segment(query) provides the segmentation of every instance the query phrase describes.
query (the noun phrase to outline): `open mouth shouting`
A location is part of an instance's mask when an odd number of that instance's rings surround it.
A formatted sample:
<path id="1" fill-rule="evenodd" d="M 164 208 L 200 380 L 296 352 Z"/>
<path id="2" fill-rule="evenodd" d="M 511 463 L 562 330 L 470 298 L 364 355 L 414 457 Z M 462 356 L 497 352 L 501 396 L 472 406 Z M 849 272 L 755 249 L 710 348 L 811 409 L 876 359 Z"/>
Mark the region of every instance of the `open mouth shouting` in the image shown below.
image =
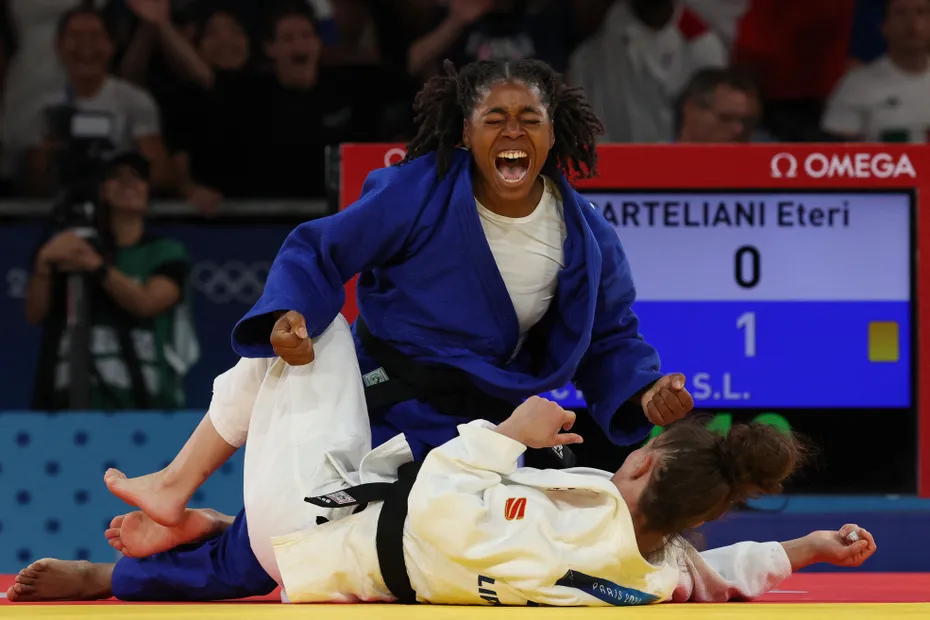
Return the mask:
<path id="1" fill-rule="evenodd" d="M 524 181 L 528 174 L 530 166 L 530 159 L 527 152 L 519 149 L 503 150 L 498 153 L 495 159 L 495 166 L 497 174 L 504 183 L 510 185 L 518 185 Z"/>

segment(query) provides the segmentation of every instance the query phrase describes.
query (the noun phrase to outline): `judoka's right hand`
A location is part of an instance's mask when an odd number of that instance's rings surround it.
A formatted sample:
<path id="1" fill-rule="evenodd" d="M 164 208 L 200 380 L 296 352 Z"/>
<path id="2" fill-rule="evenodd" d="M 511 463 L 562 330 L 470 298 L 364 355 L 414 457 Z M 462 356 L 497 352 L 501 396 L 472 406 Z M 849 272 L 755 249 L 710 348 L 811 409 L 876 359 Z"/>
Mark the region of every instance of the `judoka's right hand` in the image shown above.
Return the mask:
<path id="1" fill-rule="evenodd" d="M 296 366 L 305 365 L 313 361 L 315 356 L 312 341 L 308 336 L 305 319 L 301 314 L 295 311 L 288 311 L 278 318 L 273 328 L 270 340 L 275 354 L 280 357 L 288 364 Z"/>
<path id="2" fill-rule="evenodd" d="M 567 431 L 572 428 L 576 417 L 575 413 L 564 409 L 555 402 L 537 396 L 533 396 L 520 405 L 511 416 L 497 427 L 497 432 L 523 444 L 530 448 L 551 448 L 557 446 L 582 443 L 583 439 L 580 435 L 572 433 L 559 433 L 563 430 Z"/>

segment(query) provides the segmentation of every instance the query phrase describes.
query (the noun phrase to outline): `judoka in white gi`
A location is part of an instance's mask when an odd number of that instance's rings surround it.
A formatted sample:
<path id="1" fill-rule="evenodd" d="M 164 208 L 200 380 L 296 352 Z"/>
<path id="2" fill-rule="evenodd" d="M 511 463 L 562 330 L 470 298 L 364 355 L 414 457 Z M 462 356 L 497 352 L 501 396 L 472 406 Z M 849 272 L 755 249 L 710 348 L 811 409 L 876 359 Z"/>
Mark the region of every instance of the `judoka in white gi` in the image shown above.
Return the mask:
<path id="1" fill-rule="evenodd" d="M 591 469 L 539 470 L 516 466 L 524 449 L 580 442 L 581 438 L 568 432 L 575 415 L 546 400 L 533 397 L 498 427 L 480 420 L 459 427 L 460 436 L 432 451 L 419 468 L 407 502 L 409 512 L 402 529 L 402 565 L 419 602 L 440 604 L 598 606 L 755 598 L 776 586 L 796 569 L 821 560 L 847 566 L 859 565 L 876 550 L 869 532 L 851 524 L 836 532 L 817 532 L 792 542 L 744 543 L 700 553 L 677 535 L 684 529 L 718 517 L 731 503 L 751 494 L 777 491 L 800 457 L 796 440 L 767 426 L 735 426 L 727 439 L 714 435 L 697 421 L 676 422 L 650 444 L 632 453 L 616 474 Z M 334 506 L 351 499 L 358 484 L 396 481 L 398 468 L 413 459 L 403 435 L 372 450 L 363 387 L 349 326 L 340 316 L 315 343 L 316 360 L 307 366 L 290 366 L 279 359 L 244 359 L 216 380 L 208 417 L 230 445 L 245 446 L 244 496 L 252 548 L 262 567 L 282 585 L 291 602 L 389 602 L 397 599 L 382 574 L 376 540 L 383 503 L 375 501 L 357 513 L 354 506 L 323 508 L 303 500 L 309 495 L 328 495 Z M 42 576 L 57 572 L 57 588 L 70 567 L 68 562 L 43 560 L 22 571 L 9 596 L 13 601 L 90 597 L 72 588 L 67 596 L 50 591 Z M 681 506 L 674 492 L 683 466 L 695 471 L 722 471 L 730 487 L 709 491 L 700 505 Z M 110 542 L 130 556 L 163 525 L 137 519 L 136 531 L 117 530 Z M 107 594 L 105 569 L 98 569 L 97 597 Z M 851 544 L 844 537 L 854 530 L 862 540 Z"/>

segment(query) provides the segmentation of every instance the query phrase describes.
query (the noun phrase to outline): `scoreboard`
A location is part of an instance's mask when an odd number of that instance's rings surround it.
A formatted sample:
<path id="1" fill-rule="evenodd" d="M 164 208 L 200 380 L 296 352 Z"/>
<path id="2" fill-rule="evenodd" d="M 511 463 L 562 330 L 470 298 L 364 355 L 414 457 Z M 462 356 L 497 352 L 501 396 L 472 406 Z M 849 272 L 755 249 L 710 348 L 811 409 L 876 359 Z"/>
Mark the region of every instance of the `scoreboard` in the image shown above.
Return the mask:
<path id="1" fill-rule="evenodd" d="M 630 263 L 638 296 L 634 306 L 644 338 L 659 351 L 664 372 L 684 372 L 697 409 L 715 415 L 713 423 L 723 431 L 733 422 L 755 420 L 792 428 L 810 437 L 820 450 L 817 468 L 800 482 L 799 492 L 914 493 L 930 497 L 930 390 L 917 387 L 930 384 L 930 331 L 919 329 L 930 308 L 930 225 L 920 226 L 930 191 L 930 157 L 924 148 L 893 145 L 766 145 L 605 145 L 599 149 L 601 176 L 577 182 L 578 189 L 617 231 Z M 342 145 L 339 199 L 343 208 L 354 202 L 369 171 L 401 159 L 405 152 L 397 145 Z M 568 407 L 585 408 L 584 395 L 570 385 L 545 395 Z M 346 318 L 355 319 L 354 285 L 347 288 Z"/>
<path id="2" fill-rule="evenodd" d="M 685 373 L 697 407 L 910 407 L 912 389 L 911 324 L 913 194 L 906 192 L 835 193 L 831 192 L 623 193 L 594 191 L 584 194 L 617 230 L 630 263 L 637 292 L 636 311 L 644 338 L 659 351 L 664 369 Z M 553 394 L 563 405 L 584 406 L 580 395 L 570 388 Z"/>

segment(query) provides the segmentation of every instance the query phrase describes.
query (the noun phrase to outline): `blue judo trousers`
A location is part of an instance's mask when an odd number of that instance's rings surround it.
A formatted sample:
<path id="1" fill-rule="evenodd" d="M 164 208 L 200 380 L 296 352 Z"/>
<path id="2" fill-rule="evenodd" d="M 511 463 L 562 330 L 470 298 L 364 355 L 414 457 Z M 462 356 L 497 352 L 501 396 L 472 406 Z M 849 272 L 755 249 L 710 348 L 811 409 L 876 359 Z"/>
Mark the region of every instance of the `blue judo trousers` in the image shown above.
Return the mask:
<path id="1" fill-rule="evenodd" d="M 360 312 L 372 334 L 421 365 L 451 367 L 467 375 L 469 382 L 486 394 L 515 406 L 527 397 L 573 384 L 584 393 L 588 411 L 614 445 L 630 445 L 643 439 L 652 428 L 638 406 L 628 407 L 635 395 L 661 377 L 658 354 L 639 334 L 638 320 L 631 308 L 635 294 L 630 268 L 614 228 L 560 175 L 554 175 L 562 201 L 566 240 L 555 296 L 546 315 L 529 331 L 520 350 L 514 355 L 520 336 L 518 318 L 481 226 L 472 189 L 470 153 L 458 150 L 445 177 L 437 177 L 435 153 L 403 165 L 377 170 L 368 176 L 360 200 L 339 214 L 301 224 L 289 235 L 271 267 L 262 297 L 233 330 L 232 345 L 240 357 L 274 357 L 269 338 L 276 311 L 296 310 L 304 316 L 312 338 L 322 333 L 344 306 L 344 283 L 359 272 L 358 299 Z M 208 541 L 142 559 L 120 559 L 113 573 L 113 595 L 123 600 L 178 601 L 231 599 L 266 594 L 276 587 L 252 554 L 244 511 L 225 533 Z M 418 399 L 369 411 L 374 446 L 403 431 L 419 460 L 431 449 L 455 437 L 457 425 L 470 420 L 439 411 Z M 378 364 L 355 337 L 362 375 L 379 371 Z"/>

